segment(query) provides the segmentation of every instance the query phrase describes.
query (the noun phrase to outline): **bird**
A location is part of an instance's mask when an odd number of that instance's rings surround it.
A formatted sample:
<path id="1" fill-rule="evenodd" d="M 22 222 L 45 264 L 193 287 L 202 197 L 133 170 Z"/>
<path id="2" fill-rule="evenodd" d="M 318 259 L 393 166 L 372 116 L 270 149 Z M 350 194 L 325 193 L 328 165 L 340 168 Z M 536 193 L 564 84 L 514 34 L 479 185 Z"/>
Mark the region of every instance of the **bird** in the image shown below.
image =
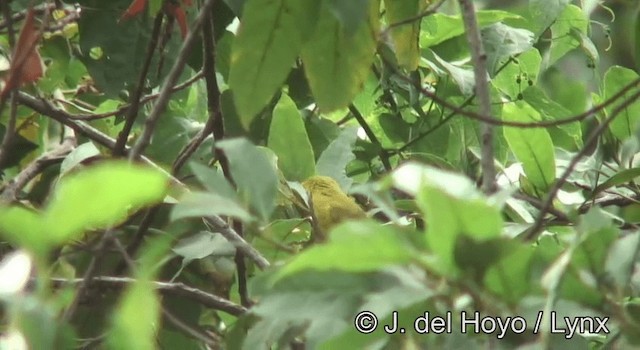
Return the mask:
<path id="1" fill-rule="evenodd" d="M 310 205 L 314 222 L 314 231 L 321 231 L 314 234 L 314 241 L 320 242 L 325 241 L 330 230 L 338 224 L 344 221 L 362 219 L 366 217 L 365 212 L 353 199 L 343 192 L 338 183 L 332 178 L 328 176 L 315 175 L 310 177 L 302 182 L 303 187 L 309 193 Z"/>

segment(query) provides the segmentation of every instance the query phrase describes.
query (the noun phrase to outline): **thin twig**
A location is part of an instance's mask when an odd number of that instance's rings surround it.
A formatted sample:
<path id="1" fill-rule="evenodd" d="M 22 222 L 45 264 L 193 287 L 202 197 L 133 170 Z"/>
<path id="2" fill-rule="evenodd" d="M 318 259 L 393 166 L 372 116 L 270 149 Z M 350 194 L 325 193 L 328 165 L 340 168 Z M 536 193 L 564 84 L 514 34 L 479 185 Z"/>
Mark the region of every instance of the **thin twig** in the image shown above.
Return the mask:
<path id="1" fill-rule="evenodd" d="M 72 137 L 66 137 L 62 143 L 52 150 L 39 157 L 30 163 L 14 178 L 13 178 L 5 188 L 0 197 L 0 201 L 5 202 L 10 202 L 17 199 L 17 193 L 34 178 L 50 165 L 60 162 L 71 152 L 75 146 L 76 140 Z"/>
<path id="2" fill-rule="evenodd" d="M 19 102 L 24 105 L 43 115 L 48 116 L 82 134 L 101 145 L 111 149 L 114 147 L 116 141 L 112 138 L 96 129 L 81 121 L 70 120 L 66 118 L 67 113 L 57 108 L 44 100 L 37 99 L 23 92 L 18 92 L 18 98 Z M 219 217 L 215 216 L 211 216 L 207 222 L 220 232 L 239 249 L 246 253 L 248 257 L 252 259 L 260 269 L 264 269 L 270 265 L 267 259 L 265 258 L 247 242 L 223 220 Z M 188 187 L 181 181 L 167 172 L 161 166 L 144 156 L 140 156 L 141 160 L 164 174 L 179 188 L 185 192 L 189 191 Z"/>
<path id="3" fill-rule="evenodd" d="M 129 153 L 129 159 L 133 160 L 139 157 L 150 142 L 156 125 L 170 98 L 171 89 L 181 74 L 191 52 L 191 50 L 198 36 L 204 20 L 208 15 L 211 10 L 215 0 L 207 0 L 202 7 L 185 40 L 174 65 L 169 73 L 151 112 L 145 121 L 142 134 L 138 141 Z"/>
<path id="4" fill-rule="evenodd" d="M 491 112 L 491 101 L 489 92 L 488 77 L 486 66 L 487 57 L 481 40 L 480 33 L 475 13 L 475 8 L 472 0 L 459 0 L 460 7 L 465 30 L 471 53 L 471 59 L 474 67 L 475 85 L 475 92 L 479 99 L 480 109 L 480 114 L 487 118 L 493 119 Z M 484 192 L 488 194 L 494 192 L 496 187 L 495 182 L 495 171 L 493 137 L 494 130 L 492 125 L 485 123 L 481 125 L 481 151 L 482 187 Z"/>
<path id="5" fill-rule="evenodd" d="M 148 44 L 145 59 L 136 85 L 130 98 L 124 125 L 118 136 L 113 152 L 113 156 L 122 156 L 124 153 L 125 145 L 138 114 L 140 105 L 140 99 L 146 84 L 145 83 L 150 67 L 154 52 L 156 48 L 164 15 L 162 11 L 159 11 L 155 18 L 150 40 Z"/>
<path id="6" fill-rule="evenodd" d="M 239 250 L 243 252 L 247 257 L 254 261 L 257 267 L 261 269 L 264 269 L 270 266 L 270 264 L 267 259 L 262 256 L 256 249 L 247 242 L 219 216 L 210 216 L 205 218 L 204 217 L 205 222 L 213 227 L 215 232 L 218 232 L 222 235 Z"/>
<path id="7" fill-rule="evenodd" d="M 165 294 L 183 297 L 193 300 L 207 307 L 225 312 L 234 316 L 239 316 L 247 312 L 247 309 L 230 301 L 215 295 L 193 287 L 188 286 L 182 283 L 172 283 L 168 282 L 152 281 L 151 283 L 153 287 Z M 109 288 L 119 287 L 133 283 L 138 280 L 126 277 L 96 276 L 92 280 L 92 285 L 100 287 L 111 287 Z M 52 278 L 51 280 L 55 285 L 76 284 L 84 283 L 82 278 L 71 279 L 59 278 Z"/>
<path id="8" fill-rule="evenodd" d="M 390 165 L 389 157 L 385 149 L 383 148 L 381 143 L 358 109 L 351 103 L 348 108 L 351 113 L 354 116 L 358 123 L 363 129 L 368 137 L 371 141 L 380 151 L 379 156 L 384 167 L 387 172 L 391 172 L 392 168 L 391 163 Z"/>
<path id="9" fill-rule="evenodd" d="M 640 97 L 640 90 L 625 100 L 613 110 L 609 116 L 605 119 L 593 130 L 584 144 L 583 148 L 572 158 L 567 167 L 561 176 L 549 190 L 543 205 L 533 225 L 524 236 L 524 240 L 532 240 L 538 237 L 544 224 L 544 218 L 551 207 L 557 193 L 571 174 L 581 159 L 587 155 L 593 147 L 599 138 L 607 129 L 610 123 L 623 111 Z"/>

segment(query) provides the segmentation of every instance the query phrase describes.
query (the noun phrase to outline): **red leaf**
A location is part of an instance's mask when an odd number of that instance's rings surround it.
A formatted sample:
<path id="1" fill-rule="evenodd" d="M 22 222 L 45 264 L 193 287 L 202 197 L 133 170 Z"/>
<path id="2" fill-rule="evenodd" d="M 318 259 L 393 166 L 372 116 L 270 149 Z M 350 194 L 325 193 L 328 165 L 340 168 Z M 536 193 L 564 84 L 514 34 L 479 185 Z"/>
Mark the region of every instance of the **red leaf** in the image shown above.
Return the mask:
<path id="1" fill-rule="evenodd" d="M 12 56 L 11 64 L 5 86 L 0 94 L 3 98 L 8 92 L 25 84 L 37 81 L 42 76 L 44 72 L 41 58 L 38 51 L 37 45 L 41 35 L 40 31 L 36 27 L 34 11 L 31 7 L 27 13 Z"/>
<path id="2" fill-rule="evenodd" d="M 165 8 L 166 12 L 175 18 L 179 25 L 181 33 L 182 38 L 184 39 L 188 32 L 188 28 L 186 19 L 186 15 L 182 7 L 169 3 L 165 3 Z"/>
<path id="3" fill-rule="evenodd" d="M 122 15 L 120 19 L 121 20 L 125 20 L 134 17 L 144 10 L 146 6 L 147 0 L 133 0 L 127 9 Z"/>

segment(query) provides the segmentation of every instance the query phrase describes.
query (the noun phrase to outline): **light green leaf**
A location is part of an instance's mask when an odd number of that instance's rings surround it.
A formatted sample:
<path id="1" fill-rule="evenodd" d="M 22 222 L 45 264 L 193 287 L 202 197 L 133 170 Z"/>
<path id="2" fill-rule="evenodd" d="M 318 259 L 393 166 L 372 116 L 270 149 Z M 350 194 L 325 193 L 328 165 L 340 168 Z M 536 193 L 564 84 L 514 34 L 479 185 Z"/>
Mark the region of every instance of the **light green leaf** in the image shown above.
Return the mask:
<path id="1" fill-rule="evenodd" d="M 606 271 L 612 278 L 615 284 L 621 291 L 627 288 L 632 274 L 634 270 L 634 266 L 640 249 L 640 232 L 635 232 L 625 236 L 614 242 L 611 246 L 606 260 L 605 267 Z"/>
<path id="2" fill-rule="evenodd" d="M 384 267 L 408 262 L 416 257 L 415 253 L 401 235 L 390 226 L 381 226 L 374 222 L 363 221 L 359 222 L 347 222 L 335 228 L 332 232 L 330 241 L 326 244 L 314 246 L 298 255 L 276 274 L 276 280 L 306 270 L 327 271 L 332 269 L 349 272 L 364 272 L 375 271 Z"/>
<path id="3" fill-rule="evenodd" d="M 275 207 L 277 191 L 278 180 L 274 166 L 266 153 L 245 139 L 230 139 L 219 142 L 217 146 L 223 149 L 229 161 L 231 173 L 238 190 L 242 203 L 253 208 L 258 216 L 263 220 L 267 220 Z"/>
<path id="4" fill-rule="evenodd" d="M 529 0 L 529 11 L 537 28 L 537 32 L 540 33 L 548 28 L 558 17 L 570 2 L 570 0 Z"/>
<path id="5" fill-rule="evenodd" d="M 317 15 L 316 8 L 319 4 L 314 0 L 250 0 L 245 4 L 239 30 L 232 49 L 229 84 L 234 94 L 235 105 L 243 125 L 247 128 L 255 116 L 269 101 L 285 80 L 305 40 L 305 36 L 309 34 L 313 28 L 314 19 Z"/>
<path id="6" fill-rule="evenodd" d="M 44 219 L 48 234 L 53 243 L 61 243 L 78 238 L 86 229 L 104 229 L 118 224 L 142 207 L 161 202 L 165 195 L 167 187 L 167 177 L 155 169 L 133 165 L 119 161 L 114 161 L 93 165 L 76 173 L 68 175 L 61 180 L 45 213 Z"/>
<path id="7" fill-rule="evenodd" d="M 458 236 L 465 235 L 477 241 L 482 241 L 497 237 L 501 233 L 502 221 L 500 210 L 490 203 L 477 188 L 471 180 L 462 175 L 415 163 L 406 163 L 392 173 L 393 185 L 403 191 L 416 196 L 417 203 L 429 221 L 428 230 L 426 234 L 426 240 L 430 248 L 439 258 L 436 267 L 449 272 L 455 271 L 454 249 Z"/>
<path id="8" fill-rule="evenodd" d="M 630 105 L 615 118 L 611 123 L 609 127 L 613 135 L 621 141 L 633 136 L 640 120 L 640 102 L 636 101 Z M 604 82 L 604 93 L 603 100 L 609 99 L 627 85 L 639 77 L 635 71 L 619 66 L 613 66 L 605 73 Z M 620 105 L 620 101 L 624 101 L 634 92 L 628 92 L 617 102 L 604 109 L 608 115 Z"/>
<path id="9" fill-rule="evenodd" d="M 524 29 L 516 28 L 500 23 L 496 23 L 486 28 L 482 29 L 482 38 L 484 47 L 487 57 L 487 69 L 492 76 L 504 61 L 512 56 L 526 51 L 532 48 L 534 36 L 532 32 Z"/>
<path id="10" fill-rule="evenodd" d="M 248 212 L 238 203 L 232 199 L 214 193 L 192 192 L 185 195 L 176 206 L 172 209 L 170 219 L 173 221 L 184 218 L 199 217 L 205 217 L 213 215 L 220 215 L 234 217 L 246 222 L 252 221 L 252 215 Z"/>
<path id="11" fill-rule="evenodd" d="M 428 48 L 441 43 L 445 41 L 464 34 L 464 27 L 462 19 L 459 15 L 453 16 L 447 15 L 440 13 L 436 13 L 423 19 L 422 28 L 420 35 L 420 48 Z M 482 27 L 508 19 L 517 19 L 521 17 L 513 13 L 499 10 L 489 10 L 485 11 L 478 11 L 476 14 L 479 26 Z"/>
<path id="12" fill-rule="evenodd" d="M 268 146 L 278 157 L 279 168 L 287 179 L 291 181 L 301 181 L 311 176 L 315 173 L 315 158 L 312 147 L 307 134 L 302 117 L 295 104 L 288 95 L 282 94 L 280 99 L 273 112 L 273 117 L 270 126 L 268 142 Z"/>
<path id="13" fill-rule="evenodd" d="M 594 189 L 592 196 L 595 196 L 599 193 L 609 188 L 627 183 L 633 181 L 635 178 L 640 177 L 640 168 L 632 168 L 630 169 L 625 169 L 616 173 Z"/>
<path id="14" fill-rule="evenodd" d="M 513 127 L 504 127 L 503 132 L 504 136 L 511 150 L 519 161 L 522 163 L 525 173 L 530 182 L 538 189 L 544 191 L 552 184 L 555 179 L 555 158 L 553 144 L 547 130 L 541 129 L 528 129 Z M 502 115 L 503 120 L 508 121 L 531 122 L 540 121 L 540 114 L 528 104 L 519 100 L 518 102 L 510 103 L 504 105 Z"/>
<path id="15" fill-rule="evenodd" d="M 345 168 L 355 157 L 353 153 L 353 146 L 357 137 L 357 129 L 353 128 L 345 128 L 336 139 L 332 141 L 326 149 L 321 154 L 316 165 L 316 173 L 319 175 L 329 176 L 335 179 L 340 185 L 342 189 L 346 191 L 350 188 L 352 181 L 346 174 Z"/>
<path id="16" fill-rule="evenodd" d="M 550 52 L 550 56 L 548 65 L 552 65 L 572 50 L 579 47 L 582 43 L 579 35 L 575 35 L 574 31 L 584 34 L 587 34 L 589 22 L 580 8 L 574 5 L 569 5 L 564 8 L 561 14 L 551 26 L 552 38 Z"/>
<path id="17" fill-rule="evenodd" d="M 341 0 L 327 0 L 326 3 L 331 13 L 339 20 L 348 36 L 353 35 L 366 20 L 370 0 L 351 0 L 347 1 Z"/>
<path id="18" fill-rule="evenodd" d="M 415 70 L 418 66 L 420 55 L 419 46 L 418 46 L 420 31 L 420 19 L 412 22 L 397 26 L 391 29 L 391 37 L 398 64 L 411 71 Z M 417 16 L 424 11 L 428 4 L 428 1 L 418 0 L 385 0 L 385 4 L 387 23 L 392 25 Z"/>
<path id="19" fill-rule="evenodd" d="M 62 176 L 69 171 L 81 163 L 85 160 L 92 157 L 100 155 L 100 152 L 96 146 L 91 142 L 87 142 L 80 145 L 70 152 L 65 158 L 62 163 L 60 167 L 60 175 Z"/>
<path id="20" fill-rule="evenodd" d="M 200 182 L 208 191 L 229 199 L 236 200 L 237 198 L 237 194 L 235 190 L 224 176 L 219 170 L 211 168 L 195 162 L 191 162 L 190 167 Z"/>
<path id="21" fill-rule="evenodd" d="M 378 25 L 379 21 L 378 16 L 379 0 L 369 1 L 370 6 L 365 25 L 361 25 L 353 35 L 349 35 L 339 21 L 329 13 L 328 4 L 322 7 L 315 33 L 302 50 L 302 58 L 304 63 L 305 71 L 313 95 L 321 111 L 327 112 L 346 107 L 353 99 L 361 89 L 364 81 L 369 73 L 376 49 Z"/>
<path id="22" fill-rule="evenodd" d="M 0 237 L 10 243 L 27 249 L 39 255 L 44 253 L 50 248 L 47 231 L 43 230 L 44 226 L 41 216 L 37 213 L 31 210 L 18 206 L 0 206 Z"/>
<path id="23" fill-rule="evenodd" d="M 113 329 L 109 332 L 107 343 L 110 349 L 128 349 L 151 350 L 156 349 L 156 332 L 160 327 L 160 305 L 157 293 L 149 281 L 139 280 L 134 283 L 125 293 L 120 305 L 116 311 L 115 316 Z"/>

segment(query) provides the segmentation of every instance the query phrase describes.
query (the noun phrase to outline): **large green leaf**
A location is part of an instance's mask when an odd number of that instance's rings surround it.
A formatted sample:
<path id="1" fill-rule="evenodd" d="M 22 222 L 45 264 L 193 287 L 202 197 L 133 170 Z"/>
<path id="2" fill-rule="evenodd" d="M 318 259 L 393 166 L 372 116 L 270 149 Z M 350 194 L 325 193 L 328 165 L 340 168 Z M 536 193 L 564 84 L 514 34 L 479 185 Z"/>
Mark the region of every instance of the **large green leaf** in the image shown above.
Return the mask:
<path id="1" fill-rule="evenodd" d="M 291 181 L 301 181 L 311 176 L 315 173 L 315 158 L 312 147 L 307 134 L 302 117 L 295 104 L 288 95 L 283 93 L 273 112 L 273 117 L 270 126 L 268 142 L 268 146 L 278 157 L 279 168 L 287 179 Z"/>
<path id="2" fill-rule="evenodd" d="M 366 25 L 361 25 L 353 35 L 349 35 L 339 21 L 330 12 L 327 5 L 323 6 L 320 13 L 315 33 L 302 49 L 302 57 L 305 67 L 305 72 L 312 92 L 320 109 L 326 112 L 345 107 L 349 104 L 361 89 L 362 85 L 370 70 L 370 66 L 373 61 L 377 41 L 379 0 L 372 0 L 370 4 Z"/>
<path id="3" fill-rule="evenodd" d="M 612 121 L 610 125 L 610 130 L 615 137 L 620 140 L 624 140 L 634 135 L 640 119 L 640 102 L 636 101 L 629 106 Z M 604 82 L 604 94 L 603 99 L 609 99 L 627 85 L 638 78 L 638 74 L 634 71 L 620 66 L 613 66 L 605 73 Z M 615 103 L 604 110 L 609 114 L 621 103 Z M 620 101 L 624 101 L 627 99 L 623 97 Z M 628 92 L 625 97 L 633 93 Z"/>
<path id="4" fill-rule="evenodd" d="M 358 30 L 361 24 L 365 23 L 369 6 L 370 0 L 352 0 L 348 1 L 340 0 L 327 0 L 326 3 L 331 12 L 340 22 L 345 29 L 347 35 L 352 35 Z"/>
<path id="5" fill-rule="evenodd" d="M 37 213 L 31 210 L 18 206 L 0 206 L 0 237 L 10 243 L 32 251 L 38 254 L 44 254 L 50 248 L 48 240 L 48 236 L 43 224 L 41 216 Z"/>
<path id="6" fill-rule="evenodd" d="M 552 184 L 555 179 L 555 160 L 553 144 L 548 132 L 543 129 L 528 129 L 513 127 L 504 127 L 503 134 L 516 158 L 522 163 L 525 173 L 530 182 L 539 190 L 545 190 Z M 540 114 L 529 105 L 521 101 L 505 104 L 503 108 L 502 118 L 506 121 L 531 122 L 540 121 Z"/>
<path id="7" fill-rule="evenodd" d="M 585 15 L 580 8 L 574 5 L 567 5 L 551 27 L 551 30 L 553 38 L 551 42 L 551 48 L 549 60 L 549 65 L 554 63 L 572 50 L 582 45 L 582 38 L 576 33 L 587 34 L 589 23 L 589 19 Z"/>
<path id="8" fill-rule="evenodd" d="M 132 0 L 115 0 L 111 1 L 93 0 L 85 0 L 80 4 L 90 10 L 83 12 L 78 22 L 80 34 L 79 44 L 82 55 L 80 58 L 98 87 L 109 96 L 117 97 L 120 91 L 136 84 L 145 60 L 147 46 L 151 36 L 152 18 L 143 13 L 131 19 L 125 20 L 119 20 L 121 15 Z M 151 64 L 148 77 L 150 87 L 157 86 L 160 80 L 168 71 L 177 57 L 177 53 L 181 45 L 181 41 L 176 29 L 165 46 L 166 53 L 162 55 L 154 55 Z M 164 61 L 159 75 L 158 70 L 161 56 Z M 102 51 L 100 56 L 91 55 L 92 51 Z"/>
<path id="9" fill-rule="evenodd" d="M 454 272 L 454 250 L 457 239 L 460 235 L 464 235 L 476 241 L 484 241 L 499 236 L 502 225 L 500 210 L 489 203 L 476 187 L 471 180 L 462 175 L 415 163 L 408 163 L 395 170 L 392 176 L 394 186 L 403 191 L 416 196 L 418 205 L 422 210 L 429 223 L 426 237 L 426 241 L 431 249 L 439 258 L 436 268 L 450 272 Z"/>
<path id="10" fill-rule="evenodd" d="M 243 125 L 247 128 L 255 116 L 271 99 L 274 94 L 285 80 L 305 40 L 313 28 L 314 19 L 317 15 L 317 2 L 313 0 L 250 0 L 245 4 L 240 28 L 232 49 L 229 83 L 234 94 L 235 105 L 240 116 Z"/>
<path id="11" fill-rule="evenodd" d="M 418 65 L 420 57 L 420 53 L 418 44 L 420 32 L 420 20 L 415 20 L 410 23 L 406 23 L 395 27 L 391 29 L 391 37 L 394 49 L 399 65 L 400 65 L 411 71 L 415 70 Z M 386 18 L 389 25 L 413 18 L 419 15 L 428 5 L 428 1 L 418 0 L 385 0 Z"/>
<path id="12" fill-rule="evenodd" d="M 61 243 L 78 238 L 86 229 L 103 229 L 117 225 L 140 208 L 160 202 L 165 197 L 168 178 L 156 169 L 134 165 L 119 161 L 98 164 L 68 175 L 61 180 L 45 213 L 44 219 L 49 238 L 55 243 Z"/>
<path id="13" fill-rule="evenodd" d="M 258 216 L 263 220 L 267 220 L 275 207 L 278 184 L 278 179 L 274 167 L 267 154 L 261 149 L 252 144 L 245 139 L 230 139 L 218 143 L 217 146 L 223 149 L 229 161 L 231 173 L 238 190 L 242 203 L 253 208 Z"/>
<path id="14" fill-rule="evenodd" d="M 423 21 L 420 37 L 420 48 L 427 48 L 441 43 L 445 41 L 464 34 L 464 27 L 461 16 L 453 16 L 440 13 L 437 13 L 426 17 Z M 500 22 L 506 19 L 515 19 L 521 17 L 513 13 L 499 10 L 488 10 L 484 11 L 478 11 L 476 14 L 479 26 L 483 27 L 490 24 Z"/>
<path id="15" fill-rule="evenodd" d="M 487 69 L 492 76 L 504 62 L 512 56 L 529 50 L 533 45 L 533 33 L 525 29 L 511 27 L 502 23 L 497 23 L 482 29 L 482 38 L 484 47 L 487 57 Z"/>
<path id="16" fill-rule="evenodd" d="M 329 243 L 315 246 L 298 255 L 277 273 L 277 280 L 302 271 L 309 270 L 321 271 L 336 270 L 350 272 L 366 272 L 379 270 L 384 267 L 409 262 L 416 257 L 415 253 L 400 233 L 390 226 L 381 226 L 373 222 L 348 222 L 337 227 L 333 230 Z"/>
<path id="17" fill-rule="evenodd" d="M 551 24 L 555 22 L 558 17 L 570 2 L 570 0 L 529 0 L 529 11 L 531 14 L 536 25 L 538 34 L 547 29 Z"/>
<path id="18" fill-rule="evenodd" d="M 214 215 L 222 215 L 237 218 L 244 221 L 251 221 L 253 216 L 241 205 L 232 199 L 213 193 L 192 192 L 185 195 L 173 209 L 171 213 L 171 220 L 177 220 L 182 218 L 197 217 L 204 217 Z"/>

